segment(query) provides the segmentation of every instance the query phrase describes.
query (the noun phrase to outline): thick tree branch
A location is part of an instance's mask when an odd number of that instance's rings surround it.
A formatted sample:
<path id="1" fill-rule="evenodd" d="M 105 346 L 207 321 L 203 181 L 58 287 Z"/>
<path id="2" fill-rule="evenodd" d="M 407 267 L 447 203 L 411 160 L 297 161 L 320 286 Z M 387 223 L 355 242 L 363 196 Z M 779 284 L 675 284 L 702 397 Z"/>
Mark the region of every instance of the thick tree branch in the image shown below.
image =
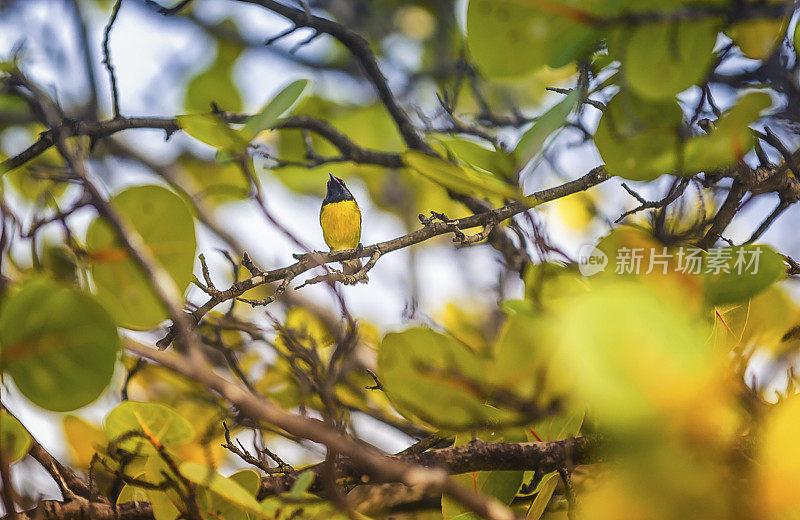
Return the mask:
<path id="1" fill-rule="evenodd" d="M 710 227 L 703 238 L 698 242 L 697 246 L 706 250 L 712 247 L 716 242 L 735 215 L 738 209 L 740 201 L 747 191 L 738 181 L 734 180 L 726 199 L 715 216 Z"/>
<path id="2" fill-rule="evenodd" d="M 464 445 L 426 451 L 419 453 L 401 453 L 387 458 L 408 464 L 413 464 L 430 468 L 442 468 L 450 474 L 460 474 L 478 471 L 504 471 L 515 470 L 536 471 L 542 474 L 557 470 L 562 467 L 598 462 L 596 451 L 601 442 L 598 437 L 577 437 L 559 441 L 545 442 L 500 443 L 476 440 Z M 348 459 L 338 461 L 337 474 L 343 484 L 376 484 L 382 482 L 374 479 L 364 480 L 370 477 Z M 271 475 L 262 479 L 261 497 L 279 493 L 289 490 L 299 474 L 299 472 Z M 309 468 L 319 475 L 323 472 L 322 463 Z"/>
<path id="3" fill-rule="evenodd" d="M 200 383 L 230 402 L 242 415 L 260 423 L 271 424 L 294 436 L 317 442 L 348 458 L 372 479 L 385 482 L 401 482 L 408 486 L 438 490 L 458 501 L 476 513 L 490 520 L 513 520 L 516 516 L 513 511 L 495 499 L 475 493 L 452 480 L 444 470 L 436 470 L 395 460 L 382 454 L 374 447 L 351 439 L 322 421 L 286 412 L 279 406 L 257 395 L 251 393 L 244 387 L 226 380 L 204 367 L 193 363 L 189 358 L 170 352 L 153 349 L 134 342 L 129 342 L 127 348 L 133 354 L 146 358 L 190 379 Z"/>
<path id="4" fill-rule="evenodd" d="M 68 501 L 45 500 L 39 503 L 36 508 L 23 512 L 17 513 L 16 520 L 83 520 L 87 519 L 100 520 L 154 520 L 152 506 L 146 502 L 130 502 L 117 505 L 116 507 L 108 503 L 92 502 L 82 497 L 78 497 Z M 9 516 L 3 516 L 0 520 L 10 520 Z"/>
<path id="5" fill-rule="evenodd" d="M 347 159 L 357 163 L 372 164 L 394 168 L 402 167 L 401 155 L 366 149 L 358 145 L 331 125 L 326 121 L 306 116 L 291 116 L 284 119 L 276 128 L 297 129 L 305 129 L 314 132 L 327 140 L 337 148 Z M 176 120 L 172 118 L 142 117 L 120 118 L 103 121 L 64 121 L 57 128 L 65 137 L 86 136 L 94 142 L 122 131 L 133 129 L 148 129 L 163 130 L 168 138 L 177 131 L 181 130 Z M 12 170 L 39 156 L 55 144 L 55 132 L 51 129 L 40 134 L 39 139 L 22 152 L 0 163 L 0 172 Z M 248 116 L 231 115 L 232 122 L 244 122 Z"/>

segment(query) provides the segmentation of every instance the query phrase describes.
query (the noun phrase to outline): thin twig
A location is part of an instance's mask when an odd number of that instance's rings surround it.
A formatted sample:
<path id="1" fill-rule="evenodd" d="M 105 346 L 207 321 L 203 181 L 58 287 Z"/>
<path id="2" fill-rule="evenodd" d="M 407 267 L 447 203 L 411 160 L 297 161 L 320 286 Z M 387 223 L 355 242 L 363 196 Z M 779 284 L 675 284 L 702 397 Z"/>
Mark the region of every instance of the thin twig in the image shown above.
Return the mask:
<path id="1" fill-rule="evenodd" d="M 122 4 L 122 0 L 116 0 L 109 20 L 105 28 L 102 46 L 103 52 L 103 63 L 107 70 L 109 75 L 112 96 L 113 118 L 116 119 L 120 117 L 119 97 L 115 70 L 111 60 L 109 45 L 110 35 L 112 28 L 116 20 Z"/>

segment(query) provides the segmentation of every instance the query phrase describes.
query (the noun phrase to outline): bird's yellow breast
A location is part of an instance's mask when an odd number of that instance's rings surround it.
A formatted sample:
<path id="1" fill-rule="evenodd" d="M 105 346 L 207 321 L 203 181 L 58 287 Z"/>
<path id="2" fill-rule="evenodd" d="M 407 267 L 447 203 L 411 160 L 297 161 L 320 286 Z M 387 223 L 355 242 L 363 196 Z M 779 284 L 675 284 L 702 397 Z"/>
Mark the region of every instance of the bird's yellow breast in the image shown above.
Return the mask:
<path id="1" fill-rule="evenodd" d="M 361 228 L 361 215 L 360 208 L 354 200 L 345 200 L 323 204 L 320 214 L 320 223 L 325 241 L 332 251 L 356 248 L 360 242 Z"/>

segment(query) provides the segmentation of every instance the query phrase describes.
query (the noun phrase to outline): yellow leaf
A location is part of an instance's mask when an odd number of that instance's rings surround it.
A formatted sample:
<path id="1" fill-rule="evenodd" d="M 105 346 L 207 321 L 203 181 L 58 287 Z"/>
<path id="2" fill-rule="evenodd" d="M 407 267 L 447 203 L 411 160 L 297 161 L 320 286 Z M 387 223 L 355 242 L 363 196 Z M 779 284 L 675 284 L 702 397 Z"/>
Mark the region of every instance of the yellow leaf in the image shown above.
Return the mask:
<path id="1" fill-rule="evenodd" d="M 69 448 L 71 459 L 74 464 L 80 468 L 88 468 L 95 453 L 102 450 L 107 445 L 108 441 L 107 437 L 102 428 L 87 421 L 75 415 L 69 414 L 62 419 L 62 425 Z"/>
<path id="2" fill-rule="evenodd" d="M 760 495 L 764 503 L 764 518 L 779 519 L 796 519 L 800 518 L 800 466 L 800 450 L 797 450 L 797 435 L 800 430 L 800 398 L 794 396 L 776 406 L 768 418 L 763 437 L 763 443 L 760 448 L 758 471 L 760 476 Z"/>

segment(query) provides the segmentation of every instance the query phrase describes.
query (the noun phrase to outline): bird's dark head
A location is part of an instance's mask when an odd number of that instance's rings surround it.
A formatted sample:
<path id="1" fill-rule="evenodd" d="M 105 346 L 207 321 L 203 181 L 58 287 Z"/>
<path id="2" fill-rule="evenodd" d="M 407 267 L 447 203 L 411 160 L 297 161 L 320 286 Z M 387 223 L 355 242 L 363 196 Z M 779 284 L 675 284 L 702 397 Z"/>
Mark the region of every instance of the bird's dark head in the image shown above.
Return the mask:
<path id="1" fill-rule="evenodd" d="M 339 202 L 345 200 L 354 200 L 354 197 L 346 186 L 343 180 L 330 174 L 329 175 L 329 179 L 327 183 L 327 193 L 323 203 L 328 203 Z"/>

